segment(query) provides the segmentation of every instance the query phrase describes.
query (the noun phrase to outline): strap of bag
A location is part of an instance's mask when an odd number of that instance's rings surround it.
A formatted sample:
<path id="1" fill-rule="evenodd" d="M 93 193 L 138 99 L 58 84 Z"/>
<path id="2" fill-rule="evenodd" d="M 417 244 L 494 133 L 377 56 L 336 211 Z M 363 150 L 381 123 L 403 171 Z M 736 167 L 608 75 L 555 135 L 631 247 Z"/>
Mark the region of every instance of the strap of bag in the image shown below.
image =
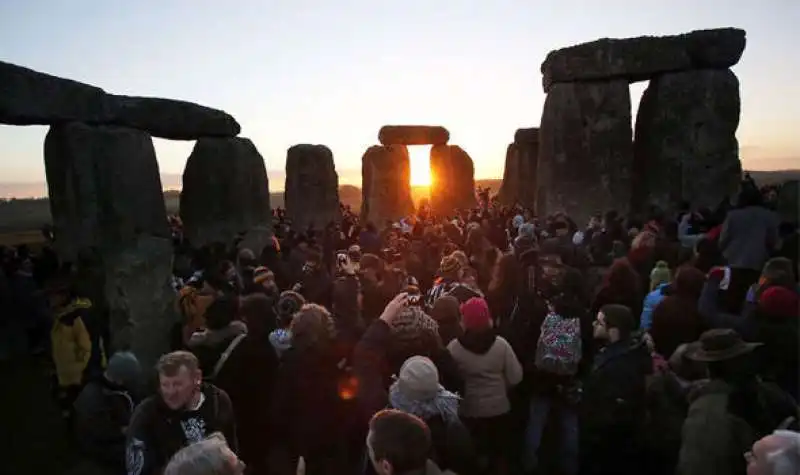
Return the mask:
<path id="1" fill-rule="evenodd" d="M 212 380 L 216 378 L 219 373 L 227 360 L 238 345 L 247 335 L 246 333 L 243 333 L 234 338 L 225 351 L 220 357 L 215 366 L 211 378 Z"/>

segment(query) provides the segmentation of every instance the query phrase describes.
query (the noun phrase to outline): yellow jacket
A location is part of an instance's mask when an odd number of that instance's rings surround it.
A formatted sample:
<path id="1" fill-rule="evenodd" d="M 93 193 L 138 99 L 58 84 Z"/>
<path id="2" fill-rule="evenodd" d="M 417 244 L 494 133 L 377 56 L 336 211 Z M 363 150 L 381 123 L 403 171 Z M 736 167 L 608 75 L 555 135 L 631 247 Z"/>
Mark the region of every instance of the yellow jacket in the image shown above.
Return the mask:
<path id="1" fill-rule="evenodd" d="M 84 323 L 82 316 L 86 310 L 92 307 L 91 302 L 87 299 L 76 298 L 58 311 L 51 330 L 52 354 L 56 369 L 59 385 L 63 386 L 81 385 L 84 372 L 92 354 L 92 344 L 90 334 Z"/>

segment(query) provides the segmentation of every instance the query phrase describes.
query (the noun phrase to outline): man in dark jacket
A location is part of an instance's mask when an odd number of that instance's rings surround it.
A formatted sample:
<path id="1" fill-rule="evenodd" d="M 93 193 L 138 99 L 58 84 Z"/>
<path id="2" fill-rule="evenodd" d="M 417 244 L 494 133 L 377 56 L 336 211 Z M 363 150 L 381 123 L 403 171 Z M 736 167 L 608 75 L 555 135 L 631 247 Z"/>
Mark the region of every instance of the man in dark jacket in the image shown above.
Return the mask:
<path id="1" fill-rule="evenodd" d="M 128 475 L 154 475 L 160 473 L 174 454 L 187 445 L 203 440 L 214 432 L 222 432 L 232 449 L 238 451 L 233 409 L 228 394 L 216 387 L 202 382 L 202 375 L 197 358 L 189 352 L 179 351 L 163 355 L 156 366 L 159 378 L 160 393 L 145 400 L 135 411 L 127 434 L 126 463 Z"/>
<path id="2" fill-rule="evenodd" d="M 592 369 L 584 385 L 581 416 L 582 422 L 581 466 L 587 474 L 637 474 L 640 457 L 637 440 L 641 426 L 645 420 L 645 390 L 646 376 L 652 372 L 652 363 L 649 351 L 645 343 L 633 338 L 632 333 L 635 327 L 635 321 L 629 307 L 610 303 L 600 310 L 594 323 L 594 338 L 606 344 L 596 355 Z"/>

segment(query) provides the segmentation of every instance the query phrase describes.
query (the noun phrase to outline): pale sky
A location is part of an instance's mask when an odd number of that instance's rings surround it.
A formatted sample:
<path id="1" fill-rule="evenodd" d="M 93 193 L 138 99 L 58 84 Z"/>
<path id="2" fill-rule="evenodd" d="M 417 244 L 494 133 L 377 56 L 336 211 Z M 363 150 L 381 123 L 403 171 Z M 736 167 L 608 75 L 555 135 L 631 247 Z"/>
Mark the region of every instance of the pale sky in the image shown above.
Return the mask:
<path id="1" fill-rule="evenodd" d="M 282 171 L 287 147 L 297 143 L 321 143 L 330 146 L 344 179 L 360 168 L 360 158 L 367 147 L 376 143 L 380 125 L 411 123 L 443 125 L 451 131 L 451 143 L 461 145 L 474 159 L 477 177 L 502 177 L 505 150 L 518 127 L 538 126 L 544 97 L 539 66 L 549 50 L 603 37 L 675 34 L 697 29 L 731 26 L 747 29 L 747 48 L 735 71 L 741 81 L 742 117 L 738 133 L 745 169 L 799 168 L 800 141 L 797 137 L 800 115 L 799 56 L 800 0 L 580 0 L 537 1 L 531 0 L 246 0 L 222 2 L 217 0 L 4 0 L 0 2 L 0 59 L 33 69 L 94 84 L 114 93 L 184 99 L 228 111 L 242 124 L 242 136 L 253 139 L 271 171 Z M 46 128 L 0 126 L 0 182 L 44 181 L 42 150 Z M 193 142 L 155 141 L 162 174 L 181 173 Z M 631 86 L 634 112 L 646 83 Z"/>

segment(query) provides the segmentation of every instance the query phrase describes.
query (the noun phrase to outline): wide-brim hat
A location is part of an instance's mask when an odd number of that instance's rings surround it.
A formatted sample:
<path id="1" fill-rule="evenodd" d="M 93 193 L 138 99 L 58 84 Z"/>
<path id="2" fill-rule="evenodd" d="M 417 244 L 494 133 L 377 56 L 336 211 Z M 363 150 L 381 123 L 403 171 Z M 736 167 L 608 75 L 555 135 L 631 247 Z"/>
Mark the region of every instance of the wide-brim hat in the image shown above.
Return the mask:
<path id="1" fill-rule="evenodd" d="M 763 344 L 756 342 L 745 342 L 737 332 L 731 329 L 714 329 L 705 332 L 700 336 L 699 345 L 686 352 L 686 357 L 691 360 L 702 362 L 715 362 L 728 360 L 751 352 Z"/>

